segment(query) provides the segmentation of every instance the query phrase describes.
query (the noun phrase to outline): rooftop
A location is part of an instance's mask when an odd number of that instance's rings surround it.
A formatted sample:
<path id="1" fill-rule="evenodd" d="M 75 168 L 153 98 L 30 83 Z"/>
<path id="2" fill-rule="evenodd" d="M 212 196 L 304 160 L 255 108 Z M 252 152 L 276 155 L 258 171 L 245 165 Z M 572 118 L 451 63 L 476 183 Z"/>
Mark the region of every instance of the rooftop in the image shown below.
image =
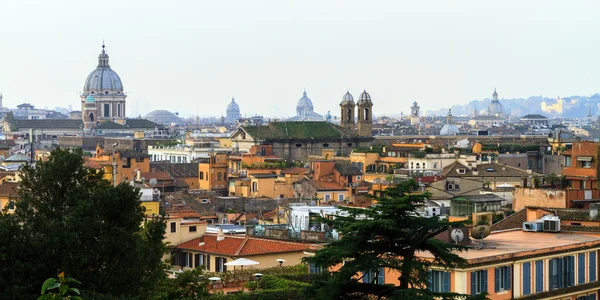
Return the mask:
<path id="1" fill-rule="evenodd" d="M 175 247 L 181 249 L 223 255 L 238 257 L 246 256 L 272 254 L 290 252 L 297 252 L 309 250 L 313 247 L 308 244 L 299 243 L 257 238 L 253 237 L 225 236 L 224 240 L 216 242 L 217 235 L 211 234 L 207 234 L 201 237 L 181 244 Z"/>
<path id="2" fill-rule="evenodd" d="M 267 125 L 257 126 L 245 126 L 239 127 L 248 134 L 256 139 L 299 139 L 322 138 L 352 138 L 357 137 L 357 133 L 355 131 L 344 128 L 334 124 L 323 121 L 300 121 L 296 122 L 272 122 Z"/>
<path id="3" fill-rule="evenodd" d="M 586 234 L 560 233 L 536 232 L 512 231 L 493 233 L 483 240 L 487 248 L 479 250 L 474 249 L 464 252 L 458 252 L 457 254 L 466 259 L 471 264 L 498 262 L 507 259 L 513 259 L 534 256 L 539 256 L 555 254 L 568 249 L 574 249 L 600 245 L 600 235 Z M 419 254 L 423 257 L 431 258 L 432 256 L 428 252 Z"/>

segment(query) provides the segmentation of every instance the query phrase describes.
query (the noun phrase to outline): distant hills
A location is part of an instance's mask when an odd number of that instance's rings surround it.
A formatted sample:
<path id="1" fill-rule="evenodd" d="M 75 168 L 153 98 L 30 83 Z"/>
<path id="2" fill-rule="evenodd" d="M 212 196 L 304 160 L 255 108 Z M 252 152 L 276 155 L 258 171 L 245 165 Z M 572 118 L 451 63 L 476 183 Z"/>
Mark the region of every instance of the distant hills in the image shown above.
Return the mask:
<path id="1" fill-rule="evenodd" d="M 556 108 L 558 108 L 557 101 L 558 97 L 551 97 L 533 96 L 526 98 L 500 99 L 501 104 L 504 106 L 505 112 L 513 116 L 520 117 L 527 114 L 541 114 L 550 117 L 579 118 L 585 118 L 588 114 L 588 108 L 591 110 L 592 116 L 597 117 L 600 111 L 600 94 L 597 93 L 590 96 L 577 96 L 561 97 L 562 101 L 562 113 L 557 112 Z M 464 105 L 454 105 L 451 107 L 453 115 L 458 116 L 471 115 L 475 107 L 479 114 L 484 114 L 487 110 L 488 105 L 492 99 L 488 98 L 481 100 L 473 100 Z M 449 107 L 437 110 L 428 110 L 426 115 L 434 115 L 439 116 L 446 115 Z M 542 101 L 552 108 L 542 111 Z"/>

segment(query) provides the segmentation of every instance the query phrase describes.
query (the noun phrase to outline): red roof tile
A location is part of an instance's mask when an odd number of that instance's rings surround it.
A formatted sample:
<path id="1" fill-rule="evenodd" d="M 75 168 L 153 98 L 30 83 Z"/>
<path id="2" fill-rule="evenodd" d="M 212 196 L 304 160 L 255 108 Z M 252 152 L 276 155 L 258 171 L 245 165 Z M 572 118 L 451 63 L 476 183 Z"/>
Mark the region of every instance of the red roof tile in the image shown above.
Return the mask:
<path id="1" fill-rule="evenodd" d="M 222 255 L 241 257 L 242 256 L 250 256 L 255 255 L 305 251 L 313 248 L 308 244 L 256 238 L 254 237 L 225 236 L 225 240 L 216 242 L 217 235 L 207 234 L 202 237 L 186 242 L 175 247 L 182 249 Z M 204 244 L 200 245 L 203 241 Z"/>
<path id="2" fill-rule="evenodd" d="M 0 196 L 9 197 L 13 196 L 17 196 L 18 192 L 17 190 L 18 186 L 18 183 L 8 182 L 6 182 L 0 185 Z"/>
<path id="3" fill-rule="evenodd" d="M 202 218 L 202 214 L 201 216 L 198 212 L 191 210 L 180 210 L 176 211 L 167 211 L 166 214 L 168 217 L 173 218 L 198 218 L 198 219 Z"/>

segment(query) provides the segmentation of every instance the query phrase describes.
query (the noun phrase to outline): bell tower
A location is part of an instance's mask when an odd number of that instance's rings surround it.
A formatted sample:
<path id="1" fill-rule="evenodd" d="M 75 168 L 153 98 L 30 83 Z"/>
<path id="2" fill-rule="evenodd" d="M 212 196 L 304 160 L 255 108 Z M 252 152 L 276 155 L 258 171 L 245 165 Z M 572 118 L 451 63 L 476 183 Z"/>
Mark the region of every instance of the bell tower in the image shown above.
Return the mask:
<path id="1" fill-rule="evenodd" d="M 411 122 L 411 126 L 418 126 L 420 122 L 420 108 L 417 103 L 416 100 L 411 107 L 411 115 L 410 120 Z"/>
<path id="2" fill-rule="evenodd" d="M 373 104 L 371 100 L 371 96 L 365 90 L 360 96 L 358 103 L 357 101 L 358 117 L 358 132 L 359 136 L 368 137 L 372 137 L 372 130 L 373 126 L 372 121 L 372 108 Z"/>
<path id="3" fill-rule="evenodd" d="M 341 121 L 340 126 L 348 129 L 355 130 L 355 103 L 352 95 L 348 91 L 343 97 L 341 104 L 340 102 L 341 114 Z"/>
<path id="4" fill-rule="evenodd" d="M 83 105 L 82 116 L 84 128 L 83 128 L 85 132 L 90 132 L 95 126 L 97 121 L 98 115 L 98 108 L 94 96 L 91 94 L 86 97 L 84 104 Z"/>

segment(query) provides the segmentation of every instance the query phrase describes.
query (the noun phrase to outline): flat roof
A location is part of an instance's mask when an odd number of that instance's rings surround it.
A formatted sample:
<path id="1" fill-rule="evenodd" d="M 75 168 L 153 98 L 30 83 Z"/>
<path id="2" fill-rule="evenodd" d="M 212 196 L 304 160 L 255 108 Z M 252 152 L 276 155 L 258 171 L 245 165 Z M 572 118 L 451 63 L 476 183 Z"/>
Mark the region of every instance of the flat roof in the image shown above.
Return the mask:
<path id="1" fill-rule="evenodd" d="M 504 259 L 524 259 L 529 256 L 541 256 L 557 254 L 564 250 L 587 247 L 600 247 L 600 235 L 575 233 L 526 232 L 519 230 L 491 233 L 484 241 L 486 248 L 480 250 L 474 249 L 464 252 L 455 252 L 460 256 L 468 260 L 469 263 L 474 264 L 487 262 L 491 263 L 498 262 Z M 428 252 L 422 252 L 418 256 L 429 258 L 434 257 Z M 478 245 L 478 240 L 473 240 L 473 246 Z"/>

